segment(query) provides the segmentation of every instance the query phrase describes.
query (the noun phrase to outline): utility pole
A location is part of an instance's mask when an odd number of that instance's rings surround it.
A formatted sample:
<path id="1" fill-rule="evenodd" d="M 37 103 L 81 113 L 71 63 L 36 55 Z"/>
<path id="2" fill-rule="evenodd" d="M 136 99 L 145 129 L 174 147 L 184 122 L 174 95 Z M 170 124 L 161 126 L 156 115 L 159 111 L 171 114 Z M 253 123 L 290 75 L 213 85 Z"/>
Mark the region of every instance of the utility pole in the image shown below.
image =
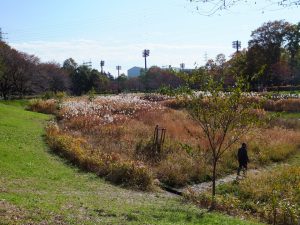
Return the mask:
<path id="1" fill-rule="evenodd" d="M 238 41 L 234 41 L 232 42 L 232 46 L 235 50 L 236 48 L 236 53 L 238 53 L 240 48 L 241 48 L 241 41 L 240 41 L 236 40 Z"/>
<path id="2" fill-rule="evenodd" d="M 147 70 L 147 62 L 146 58 L 150 55 L 150 50 L 146 49 L 144 49 L 142 53 L 142 54 L 145 59 L 145 73 Z"/>
<path id="3" fill-rule="evenodd" d="M 101 72 L 102 75 L 103 73 L 103 68 L 105 63 L 102 59 L 100 62 Z"/>
<path id="4" fill-rule="evenodd" d="M 5 40 L 6 38 L 2 37 L 8 33 L 3 33 L 2 30 L 1 26 L 0 29 L 0 42 L 4 42 L 4 38 Z"/>
<path id="5" fill-rule="evenodd" d="M 204 63 L 206 64 L 208 60 L 208 56 L 207 52 L 205 52 L 204 57 Z"/>

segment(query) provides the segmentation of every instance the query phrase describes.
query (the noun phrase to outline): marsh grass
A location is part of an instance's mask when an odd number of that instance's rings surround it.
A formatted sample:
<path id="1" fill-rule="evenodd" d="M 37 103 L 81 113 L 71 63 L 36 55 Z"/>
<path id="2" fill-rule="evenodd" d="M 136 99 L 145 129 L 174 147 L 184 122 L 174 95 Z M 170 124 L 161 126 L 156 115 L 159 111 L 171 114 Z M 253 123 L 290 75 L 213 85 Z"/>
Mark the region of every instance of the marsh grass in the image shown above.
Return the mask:
<path id="1" fill-rule="evenodd" d="M 97 97 L 91 102 L 84 98 L 77 98 L 67 99 L 61 104 L 61 108 L 57 113 L 59 119 L 57 127 L 59 132 L 53 133 L 48 130 L 48 141 L 51 147 L 79 166 L 89 171 L 93 171 L 100 176 L 105 177 L 114 183 L 149 191 L 153 180 L 157 178 L 161 181 L 169 185 L 178 187 L 211 179 L 211 159 L 205 150 L 209 144 L 204 137 L 202 130 L 191 118 L 185 109 L 177 109 L 166 107 L 172 100 L 160 99 L 157 103 L 152 99 L 144 98 L 140 100 L 136 96 L 124 97 L 117 96 Z M 243 137 L 243 141 L 249 143 L 250 167 L 258 167 L 285 160 L 296 151 L 300 139 L 300 135 L 297 131 L 273 126 L 259 128 Z M 231 173 L 237 169 L 236 151 L 239 147 L 238 143 L 231 148 L 221 161 L 218 170 L 218 177 Z M 166 139 L 161 152 L 158 154 L 153 152 L 153 134 L 156 124 L 166 129 Z M 129 177 L 122 179 L 127 174 L 138 176 L 130 181 Z M 266 117 L 266 112 L 256 112 L 262 117 Z M 114 162 L 106 161 L 110 157 L 115 158 Z M 39 105 L 49 104 L 39 102 Z"/>
<path id="2" fill-rule="evenodd" d="M 51 99 L 46 100 L 38 99 L 32 99 L 28 101 L 27 109 L 31 111 L 43 113 L 48 114 L 56 114 L 58 110 L 58 104 L 57 100 Z"/>
<path id="3" fill-rule="evenodd" d="M 208 213 L 190 204 L 184 204 L 176 198 L 157 193 L 138 192 L 117 187 L 106 182 L 98 177 L 93 173 L 84 173 L 76 167 L 71 165 L 65 160 L 51 153 L 44 141 L 44 126 L 51 116 L 24 110 L 23 104 L 18 101 L 10 102 L 0 102 L 0 224 L 82 224 L 86 225 L 103 224 L 197 224 L 209 225 L 222 224 L 234 225 L 235 224 L 258 225 L 259 223 L 237 219 L 217 213 Z"/>

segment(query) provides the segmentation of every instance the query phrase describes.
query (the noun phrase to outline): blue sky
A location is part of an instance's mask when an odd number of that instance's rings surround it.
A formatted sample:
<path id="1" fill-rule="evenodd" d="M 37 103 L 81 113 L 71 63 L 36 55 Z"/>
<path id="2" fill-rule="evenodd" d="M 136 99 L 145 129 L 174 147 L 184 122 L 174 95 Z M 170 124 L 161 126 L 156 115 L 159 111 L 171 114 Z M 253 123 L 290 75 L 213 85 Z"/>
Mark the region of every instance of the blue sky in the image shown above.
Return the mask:
<path id="1" fill-rule="evenodd" d="M 132 66 L 143 66 L 142 49 L 150 49 L 150 56 L 148 60 L 148 65 L 166 66 L 171 65 L 177 68 L 182 61 L 189 68 L 193 68 L 195 64 L 200 65 L 204 63 L 206 52 L 209 59 L 213 58 L 219 53 L 224 53 L 228 58 L 234 51 L 231 46 L 232 40 L 240 40 L 243 47 L 246 47 L 252 31 L 260 26 L 265 22 L 282 19 L 292 23 L 299 22 L 300 8 L 279 9 L 275 6 L 263 8 L 269 4 L 268 0 L 261 0 L 256 5 L 254 0 L 215 14 L 211 16 L 204 16 L 196 10 L 197 5 L 202 13 L 202 10 L 208 10 L 209 6 L 191 4 L 188 0 L 88 0 L 28 0 L 24 1 L 16 0 L 0 0 L 1 5 L 0 12 L 0 24 L 8 43 L 17 49 L 40 57 L 42 61 L 54 61 L 61 63 L 67 58 L 72 57 L 80 64 L 85 61 L 91 60 L 94 68 L 99 68 L 99 60 L 105 60 L 105 70 L 116 74 L 115 65 L 121 65 L 124 73 Z"/>

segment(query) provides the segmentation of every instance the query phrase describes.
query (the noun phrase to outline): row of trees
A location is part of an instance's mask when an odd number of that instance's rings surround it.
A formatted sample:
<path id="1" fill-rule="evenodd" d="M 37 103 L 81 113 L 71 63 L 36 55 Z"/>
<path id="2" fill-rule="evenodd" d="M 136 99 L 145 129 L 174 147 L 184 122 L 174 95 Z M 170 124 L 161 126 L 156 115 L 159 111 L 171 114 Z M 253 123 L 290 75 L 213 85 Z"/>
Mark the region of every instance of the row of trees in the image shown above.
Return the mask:
<path id="1" fill-rule="evenodd" d="M 203 66 L 192 71 L 174 71 L 171 69 L 162 69 L 158 67 L 152 67 L 148 70 L 143 72 L 141 76 L 129 79 L 123 73 L 117 78 L 113 78 L 110 73 L 102 73 L 97 70 L 84 65 L 78 65 L 72 58 L 65 60 L 62 66 L 53 62 L 43 63 L 36 57 L 25 53 L 19 52 L 3 42 L 0 42 L 0 97 L 6 99 L 12 96 L 19 96 L 40 94 L 48 91 L 52 92 L 65 91 L 71 94 L 77 95 L 81 95 L 93 90 L 100 93 L 115 93 L 127 90 L 130 91 L 153 91 L 165 86 L 172 88 L 176 88 L 184 85 L 188 85 L 194 89 L 201 88 L 208 78 L 212 76 L 214 80 L 222 80 L 228 86 L 232 86 L 238 78 L 242 78 L 248 81 L 252 89 L 259 90 L 269 86 L 300 85 L 300 23 L 296 24 L 292 24 L 284 21 L 272 21 L 264 24 L 253 32 L 247 48 L 242 51 L 233 54 L 229 60 L 226 59 L 224 54 L 219 54 L 215 59 L 211 59 Z"/>
<path id="2" fill-rule="evenodd" d="M 116 93 L 127 90 L 133 91 L 141 91 L 154 90 L 159 89 L 161 85 L 170 86 L 175 88 L 181 85 L 182 81 L 173 71 L 161 69 L 157 67 L 153 67 L 141 76 L 137 78 L 128 79 L 125 74 L 121 74 L 119 77 L 115 78 L 109 73 L 102 73 L 85 65 L 79 65 L 71 58 L 65 60 L 61 67 L 58 63 L 52 62 L 42 63 L 37 57 L 20 52 L 12 48 L 4 42 L 0 42 L 0 97 L 7 99 L 11 97 L 22 97 L 26 95 L 38 95 L 47 92 L 67 92 L 74 95 L 81 95 L 93 90 L 99 93 Z"/>
<path id="3" fill-rule="evenodd" d="M 252 89 L 259 90 L 266 87 L 292 85 L 300 85 L 300 23 L 296 24 L 291 24 L 281 20 L 282 21 L 277 21 L 265 23 L 251 34 L 251 39 L 248 43 L 248 48 L 236 53 L 227 61 L 222 53 L 218 55 L 215 60 L 210 59 L 204 67 L 200 68 L 201 73 L 206 73 L 210 76 L 213 76 L 216 80 L 220 79 L 224 79 L 225 84 L 230 85 L 234 84 L 237 78 L 242 78 L 248 82 Z"/>
<path id="4" fill-rule="evenodd" d="M 39 59 L 33 55 L 29 55 L 25 53 L 19 52 L 3 42 L 0 42 L 0 97 L 7 99 L 11 96 L 17 96 L 21 97 L 25 95 L 29 95 L 42 93 L 48 91 L 64 91 L 68 89 L 70 85 L 70 83 L 66 72 L 60 68 L 59 64 L 55 63 L 41 63 Z"/>

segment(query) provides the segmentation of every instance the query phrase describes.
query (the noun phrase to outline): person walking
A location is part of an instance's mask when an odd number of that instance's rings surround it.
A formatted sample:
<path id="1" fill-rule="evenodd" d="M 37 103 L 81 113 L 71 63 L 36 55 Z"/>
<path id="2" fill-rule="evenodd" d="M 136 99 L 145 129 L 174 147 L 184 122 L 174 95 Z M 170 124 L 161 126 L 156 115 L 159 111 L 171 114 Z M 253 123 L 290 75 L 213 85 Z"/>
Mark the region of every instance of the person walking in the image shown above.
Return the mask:
<path id="1" fill-rule="evenodd" d="M 246 173 L 247 169 L 247 165 L 249 161 L 248 155 L 247 152 L 247 145 L 244 143 L 242 143 L 242 145 L 240 149 L 238 150 L 238 154 L 237 156 L 239 164 L 239 166 L 237 172 L 237 176 L 240 176 L 240 172 L 243 168 L 244 176 Z"/>

